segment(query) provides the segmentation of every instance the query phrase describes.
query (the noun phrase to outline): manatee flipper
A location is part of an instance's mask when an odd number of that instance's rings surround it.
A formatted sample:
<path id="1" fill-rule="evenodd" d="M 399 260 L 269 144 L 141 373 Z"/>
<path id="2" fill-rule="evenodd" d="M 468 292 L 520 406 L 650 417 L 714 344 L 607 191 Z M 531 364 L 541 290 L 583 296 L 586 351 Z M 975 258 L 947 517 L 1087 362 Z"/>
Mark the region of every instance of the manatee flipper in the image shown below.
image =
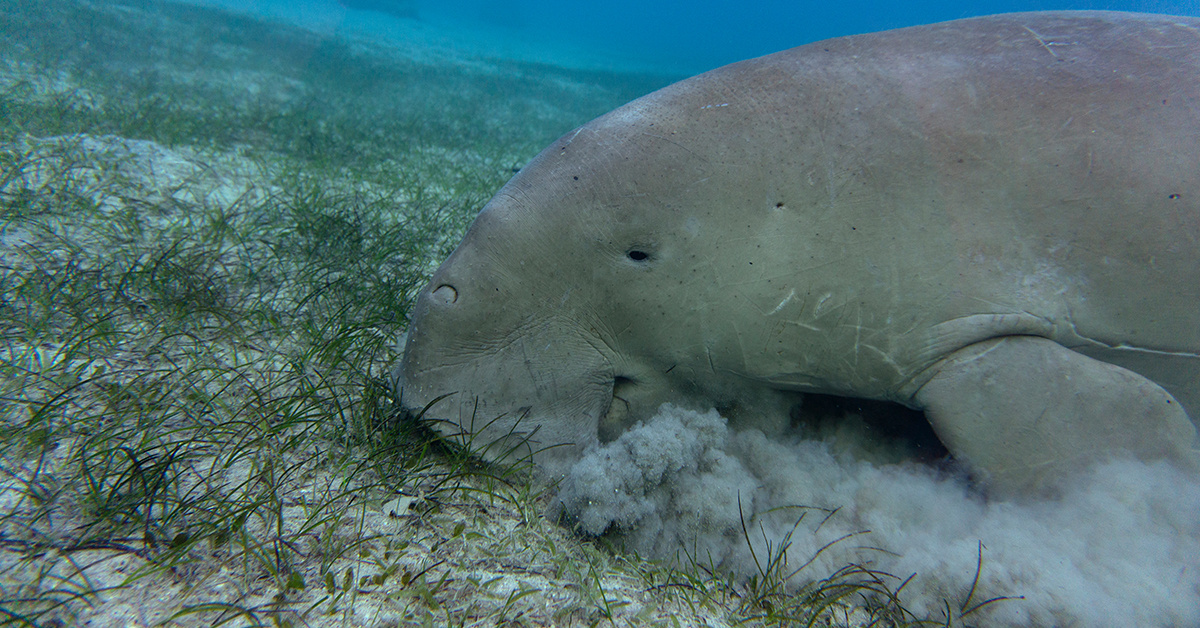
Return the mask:
<path id="1" fill-rule="evenodd" d="M 1032 336 L 1008 336 L 975 343 L 951 354 L 933 368 L 936 372 L 915 395 L 939 437 L 951 452 L 975 470 L 993 493 L 1004 495 L 1045 491 L 1073 472 L 1085 468 L 1089 463 L 1127 452 L 1142 460 L 1169 459 L 1188 469 L 1200 468 L 1197 432 L 1182 405 L 1162 387 L 1132 371 L 1087 357 L 1044 338 Z"/>

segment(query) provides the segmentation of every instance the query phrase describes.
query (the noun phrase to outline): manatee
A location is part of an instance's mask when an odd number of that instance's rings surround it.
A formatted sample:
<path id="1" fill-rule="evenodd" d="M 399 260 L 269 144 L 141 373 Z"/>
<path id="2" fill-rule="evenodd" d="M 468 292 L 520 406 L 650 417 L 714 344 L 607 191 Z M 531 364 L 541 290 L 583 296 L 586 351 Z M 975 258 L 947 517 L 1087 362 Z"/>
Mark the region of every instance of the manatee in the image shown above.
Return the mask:
<path id="1" fill-rule="evenodd" d="M 1200 457 L 1194 420 L 1200 414 L 1200 19 L 1114 12 L 1038 12 L 989 16 L 822 41 L 713 70 L 649 94 L 562 136 L 511 179 L 487 205 L 417 299 L 396 381 L 404 408 L 448 434 L 468 439 L 491 459 L 531 454 L 552 474 L 669 402 L 719 408 L 732 421 L 778 434 L 806 392 L 887 401 L 921 410 L 949 452 L 995 495 L 1022 495 L 1054 490 L 1061 479 L 1091 463 L 1116 456 L 1169 460 L 1194 470 Z"/>

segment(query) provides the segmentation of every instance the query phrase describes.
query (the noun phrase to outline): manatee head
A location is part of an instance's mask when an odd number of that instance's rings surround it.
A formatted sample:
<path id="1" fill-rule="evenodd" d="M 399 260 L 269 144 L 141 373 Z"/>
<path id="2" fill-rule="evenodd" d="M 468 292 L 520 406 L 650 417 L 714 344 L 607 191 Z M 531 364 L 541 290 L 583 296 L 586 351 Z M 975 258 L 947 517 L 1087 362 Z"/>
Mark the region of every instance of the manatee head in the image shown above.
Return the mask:
<path id="1" fill-rule="evenodd" d="M 546 467 L 553 460 L 574 460 L 585 447 L 614 438 L 627 426 L 651 416 L 664 401 L 733 410 L 748 389 L 726 360 L 738 338 L 731 332 L 712 250 L 728 232 L 702 209 L 722 205 L 720 182 L 710 179 L 704 162 L 679 143 L 660 139 L 685 123 L 672 119 L 657 102 L 637 101 L 561 138 L 529 164 L 486 205 L 454 253 L 437 270 L 415 305 L 404 357 L 395 379 L 407 412 L 418 413 L 445 434 L 460 434 L 491 458 L 550 449 L 534 457 Z"/>

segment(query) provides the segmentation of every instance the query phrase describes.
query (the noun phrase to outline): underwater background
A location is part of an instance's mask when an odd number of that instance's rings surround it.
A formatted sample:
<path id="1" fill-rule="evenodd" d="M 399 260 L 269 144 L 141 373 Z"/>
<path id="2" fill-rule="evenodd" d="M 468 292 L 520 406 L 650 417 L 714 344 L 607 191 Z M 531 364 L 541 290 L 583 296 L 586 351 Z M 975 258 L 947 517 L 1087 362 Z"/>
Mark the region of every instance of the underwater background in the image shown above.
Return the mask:
<path id="1" fill-rule="evenodd" d="M 1111 10 L 1187 15 L 1200 15 L 1200 3 L 1193 0 L 1131 0 L 1109 1 L 1065 0 L 1015 0 L 895 2 L 880 0 L 855 0 L 831 2 L 785 0 L 739 1 L 733 0 L 667 1 L 610 0 L 606 2 L 558 2 L 547 0 L 458 0 L 443 2 L 428 0 L 196 0 L 201 4 L 291 21 L 328 34 L 365 33 L 384 38 L 405 36 L 405 29 L 397 27 L 396 19 L 416 18 L 440 30 L 457 45 L 500 56 L 517 56 L 572 66 L 582 64 L 663 69 L 690 74 L 826 38 L 997 13 L 1046 10 Z"/>
<path id="2" fill-rule="evenodd" d="M 804 481 L 822 500 L 800 527 L 789 509 L 777 534 L 754 513 L 733 512 L 718 541 L 743 549 L 752 530 L 759 550 L 750 578 L 714 569 L 698 554 L 677 565 L 654 562 L 575 529 L 552 515 L 555 494 L 516 471 L 489 467 L 399 417 L 390 379 L 414 297 L 496 190 L 554 138 L 639 96 L 700 71 L 824 38 L 1006 11 L 1100 8 L 1200 16 L 1199 2 L 605 2 L 365 0 L 0 0 L 0 626 L 232 626 L 839 625 L 1200 625 L 1200 486 L 1164 467 L 1131 465 L 1103 468 L 1066 504 L 985 503 L 927 468 L 849 462 L 825 441 L 804 441 L 786 449 L 726 430 L 717 413 L 667 412 L 628 437 L 650 451 L 663 432 L 689 430 L 715 435 L 708 451 L 766 451 L 762 472 L 725 482 Z M 678 487 L 713 483 L 685 475 L 647 490 L 646 501 L 673 499 Z M 778 561 L 787 546 L 813 551 L 813 566 Z M 562 498 L 600 503 L 578 489 Z"/>

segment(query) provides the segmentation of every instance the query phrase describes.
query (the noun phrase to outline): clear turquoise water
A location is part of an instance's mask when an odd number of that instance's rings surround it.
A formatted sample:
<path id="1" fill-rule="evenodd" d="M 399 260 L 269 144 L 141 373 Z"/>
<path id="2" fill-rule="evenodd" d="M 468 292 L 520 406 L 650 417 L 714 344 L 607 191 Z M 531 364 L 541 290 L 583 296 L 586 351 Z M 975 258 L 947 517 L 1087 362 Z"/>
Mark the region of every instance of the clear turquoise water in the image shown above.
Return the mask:
<path id="1" fill-rule="evenodd" d="M 930 0 L 916 3 L 881 0 L 843 0 L 821 3 L 810 0 L 713 0 L 685 2 L 678 0 L 609 0 L 605 2 L 566 2 L 551 0 L 373 0 L 378 4 L 406 5 L 406 11 L 414 7 L 425 35 L 433 33 L 462 47 L 479 47 L 498 56 L 520 56 L 573 65 L 647 65 L 694 73 L 745 58 L 758 56 L 825 38 L 994 13 L 1042 10 L 1123 10 L 1200 16 L 1200 1 L 1196 0 Z M 380 12 L 346 9 L 366 2 L 326 0 L 192 0 L 200 4 L 208 4 L 305 23 L 322 31 L 366 32 L 382 36 L 412 37 L 396 27 L 397 18 Z"/>

